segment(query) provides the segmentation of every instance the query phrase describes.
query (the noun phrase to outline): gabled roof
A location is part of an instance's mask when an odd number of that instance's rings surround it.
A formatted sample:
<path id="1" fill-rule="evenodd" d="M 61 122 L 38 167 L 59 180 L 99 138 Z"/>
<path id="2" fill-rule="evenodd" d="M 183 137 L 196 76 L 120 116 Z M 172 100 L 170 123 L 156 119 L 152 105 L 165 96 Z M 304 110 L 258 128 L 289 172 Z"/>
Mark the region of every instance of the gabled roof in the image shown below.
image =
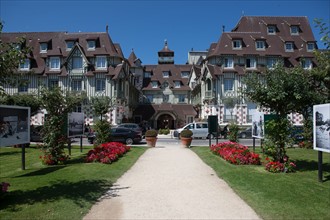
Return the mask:
<path id="1" fill-rule="evenodd" d="M 307 17 L 278 17 L 256 16 L 243 16 L 234 29 L 230 32 L 224 32 L 216 44 L 211 44 L 208 55 L 208 58 L 212 56 L 224 56 L 228 55 L 243 56 L 249 55 L 260 56 L 277 56 L 286 57 L 292 65 L 298 65 L 296 58 L 303 57 L 313 57 L 313 52 L 307 50 L 307 42 L 316 42 L 309 24 Z M 285 51 L 285 42 L 294 42 L 294 52 L 289 52 Z M 267 25 L 276 25 L 277 33 L 272 35 L 267 33 Z M 266 47 L 265 50 L 256 50 L 256 41 L 261 41 L 261 40 L 265 42 Z M 289 28 L 293 25 L 299 26 L 299 35 L 292 35 Z M 233 39 L 240 39 L 242 44 L 241 49 L 233 48 Z"/>
<path id="2" fill-rule="evenodd" d="M 66 42 L 73 41 L 78 44 L 80 49 L 86 57 L 94 57 L 100 55 L 107 55 L 111 57 L 118 57 L 124 59 L 123 53 L 119 44 L 114 44 L 111 39 L 108 33 L 104 32 L 86 32 L 78 33 L 56 32 L 13 32 L 9 33 L 3 32 L 5 33 L 1 33 L 1 38 L 2 42 L 7 43 L 13 43 L 18 42 L 18 38 L 25 37 L 25 45 L 32 48 L 32 51 L 29 58 L 35 65 L 31 66 L 31 70 L 36 74 L 43 74 L 45 71 L 45 67 L 46 67 L 44 59 L 51 56 L 59 56 L 65 59 L 69 56 L 71 50 L 67 50 Z M 89 50 L 87 47 L 87 40 L 95 40 L 96 46 L 95 50 Z M 40 43 L 48 43 L 48 48 L 46 53 L 40 53 Z"/>
<path id="3" fill-rule="evenodd" d="M 145 72 L 151 72 L 152 74 L 151 79 L 145 78 L 144 79 L 143 85 L 144 89 L 142 90 L 156 90 L 156 88 L 152 88 L 151 81 L 158 81 L 161 85 L 166 81 L 171 85 L 169 86 L 173 86 L 173 90 L 190 90 L 189 86 L 188 85 L 187 86 L 189 77 L 185 78 L 181 78 L 181 72 L 186 71 L 186 72 L 190 72 L 192 65 L 185 65 L 165 64 L 162 64 L 158 65 L 145 65 Z M 175 81 L 181 81 L 183 85 L 179 88 L 174 88 Z M 166 71 L 170 72 L 169 73 L 169 77 L 168 78 L 164 78 L 162 73 Z"/>
<path id="4" fill-rule="evenodd" d="M 128 61 L 131 67 L 137 67 L 136 62 L 136 61 L 140 60 L 140 62 L 142 61 L 138 58 L 137 57 L 134 52 L 132 48 L 132 51 L 128 59 Z"/>

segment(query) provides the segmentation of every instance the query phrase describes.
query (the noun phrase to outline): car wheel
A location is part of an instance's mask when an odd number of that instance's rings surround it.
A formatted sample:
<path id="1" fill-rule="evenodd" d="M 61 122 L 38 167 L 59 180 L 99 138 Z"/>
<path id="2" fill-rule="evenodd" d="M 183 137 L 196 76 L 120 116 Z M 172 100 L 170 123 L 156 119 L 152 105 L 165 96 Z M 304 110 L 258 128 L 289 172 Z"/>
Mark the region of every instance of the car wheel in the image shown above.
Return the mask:
<path id="1" fill-rule="evenodd" d="M 212 134 L 208 134 L 207 138 L 210 139 L 214 139 L 214 135 Z"/>
<path id="2" fill-rule="evenodd" d="M 242 138 L 246 138 L 246 134 L 244 133 L 242 133 L 241 136 Z"/>
<path id="3" fill-rule="evenodd" d="M 129 145 L 133 144 L 133 139 L 131 138 L 127 138 L 125 141 L 126 144 Z"/>

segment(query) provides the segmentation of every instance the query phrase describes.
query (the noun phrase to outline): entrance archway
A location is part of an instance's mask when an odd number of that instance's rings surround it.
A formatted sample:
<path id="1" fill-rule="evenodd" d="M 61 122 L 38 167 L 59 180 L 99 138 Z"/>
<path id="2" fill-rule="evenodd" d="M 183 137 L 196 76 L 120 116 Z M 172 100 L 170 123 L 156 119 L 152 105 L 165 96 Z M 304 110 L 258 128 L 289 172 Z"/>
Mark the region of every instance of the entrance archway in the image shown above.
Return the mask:
<path id="1" fill-rule="evenodd" d="M 159 116 L 157 120 L 157 129 L 174 129 L 175 119 L 169 114 L 163 114 Z"/>

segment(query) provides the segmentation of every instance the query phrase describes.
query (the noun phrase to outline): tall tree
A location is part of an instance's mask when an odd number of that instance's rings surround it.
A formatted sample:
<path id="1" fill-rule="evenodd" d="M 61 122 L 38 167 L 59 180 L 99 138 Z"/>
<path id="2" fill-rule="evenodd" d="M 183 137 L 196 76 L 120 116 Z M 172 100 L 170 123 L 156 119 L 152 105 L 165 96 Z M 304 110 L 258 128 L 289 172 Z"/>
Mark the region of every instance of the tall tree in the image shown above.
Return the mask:
<path id="1" fill-rule="evenodd" d="M 23 38 L 17 39 L 17 41 L 13 43 L 4 43 L 2 40 L 1 36 L 3 28 L 3 24 L 1 20 L 0 22 L 0 96 L 4 96 L 5 95 L 4 86 L 8 84 L 11 85 L 17 84 L 17 81 L 19 81 L 19 75 L 14 73 L 17 73 L 17 70 L 20 64 L 25 62 L 25 59 L 29 56 L 27 55 L 31 52 L 31 48 L 27 47 L 25 44 L 25 39 Z"/>

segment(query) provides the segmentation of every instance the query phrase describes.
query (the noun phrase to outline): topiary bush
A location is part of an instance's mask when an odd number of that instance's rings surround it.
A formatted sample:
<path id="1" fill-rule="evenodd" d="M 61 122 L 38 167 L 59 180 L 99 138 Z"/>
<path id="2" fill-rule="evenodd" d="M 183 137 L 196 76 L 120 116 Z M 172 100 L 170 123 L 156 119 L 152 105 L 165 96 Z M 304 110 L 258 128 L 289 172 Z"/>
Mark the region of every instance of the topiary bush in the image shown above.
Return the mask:
<path id="1" fill-rule="evenodd" d="M 157 137 L 158 133 L 156 130 L 152 129 L 151 130 L 147 130 L 145 134 L 145 137 Z"/>
<path id="2" fill-rule="evenodd" d="M 180 137 L 187 138 L 191 138 L 193 136 L 193 132 L 191 130 L 185 129 L 180 133 Z"/>

